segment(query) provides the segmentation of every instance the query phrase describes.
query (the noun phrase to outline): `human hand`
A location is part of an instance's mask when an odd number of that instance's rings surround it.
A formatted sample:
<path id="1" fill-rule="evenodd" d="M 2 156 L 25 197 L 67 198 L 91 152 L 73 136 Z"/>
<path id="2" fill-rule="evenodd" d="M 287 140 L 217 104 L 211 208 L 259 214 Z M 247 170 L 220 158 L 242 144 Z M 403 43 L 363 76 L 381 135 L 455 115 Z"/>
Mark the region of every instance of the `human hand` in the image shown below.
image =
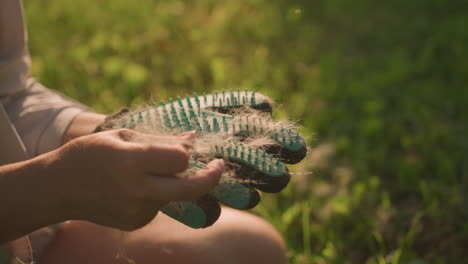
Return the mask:
<path id="1" fill-rule="evenodd" d="M 54 184 L 59 187 L 57 199 L 62 199 L 64 207 L 64 219 L 84 220 L 124 230 L 132 230 L 143 226 L 153 219 L 160 208 L 169 201 L 194 200 L 211 190 L 218 182 L 225 165 L 222 160 L 213 161 L 190 176 L 181 178 L 176 176 L 188 168 L 190 155 L 187 151 L 191 148 L 193 135 L 188 134 L 181 136 L 157 136 L 147 135 L 126 129 L 119 129 L 81 137 L 71 141 L 50 154 L 48 163 L 51 168 Z"/>
<path id="2" fill-rule="evenodd" d="M 219 201 L 231 207 L 238 209 L 249 209 L 255 206 L 259 201 L 260 197 L 256 189 L 266 192 L 278 192 L 288 184 L 290 177 L 287 169 L 281 162 L 293 164 L 302 160 L 307 152 L 305 141 L 300 134 L 294 131 L 293 127 L 290 123 L 273 121 L 271 117 L 272 103 L 268 97 L 258 93 L 248 91 L 238 92 L 218 92 L 208 95 L 179 98 L 174 102 L 171 98 L 168 103 L 162 102 L 158 105 L 144 107 L 135 109 L 131 111 L 125 109 L 116 115 L 107 119 L 97 130 L 104 130 L 125 127 L 146 133 L 161 135 L 173 135 L 185 131 L 195 130 L 198 134 L 197 143 L 192 153 L 192 161 L 190 165 L 191 169 L 203 168 L 208 161 L 215 158 L 223 158 L 227 164 L 227 169 L 223 174 L 221 181 L 209 195 L 194 201 L 174 202 L 162 207 L 162 211 L 177 220 L 189 226 L 196 228 L 209 226 L 216 221 L 220 213 Z"/>

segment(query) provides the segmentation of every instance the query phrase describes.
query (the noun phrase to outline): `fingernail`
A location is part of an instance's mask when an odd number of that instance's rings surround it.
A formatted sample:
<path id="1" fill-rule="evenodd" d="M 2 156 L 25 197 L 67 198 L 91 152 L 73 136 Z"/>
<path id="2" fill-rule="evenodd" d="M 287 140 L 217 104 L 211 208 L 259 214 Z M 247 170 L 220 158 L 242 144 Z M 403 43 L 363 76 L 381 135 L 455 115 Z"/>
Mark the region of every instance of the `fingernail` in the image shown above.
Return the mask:
<path id="1" fill-rule="evenodd" d="M 194 139 L 196 137 L 197 133 L 195 130 L 190 131 L 184 132 L 179 134 L 179 136 L 189 139 Z"/>
<path id="2" fill-rule="evenodd" d="M 193 149 L 192 148 L 195 143 L 196 131 L 187 131 L 189 132 L 184 132 L 178 135 L 184 140 L 183 145 L 187 150 Z"/>
<path id="3" fill-rule="evenodd" d="M 224 170 L 225 163 L 223 159 L 216 159 L 216 166 L 220 167 L 219 168 Z"/>

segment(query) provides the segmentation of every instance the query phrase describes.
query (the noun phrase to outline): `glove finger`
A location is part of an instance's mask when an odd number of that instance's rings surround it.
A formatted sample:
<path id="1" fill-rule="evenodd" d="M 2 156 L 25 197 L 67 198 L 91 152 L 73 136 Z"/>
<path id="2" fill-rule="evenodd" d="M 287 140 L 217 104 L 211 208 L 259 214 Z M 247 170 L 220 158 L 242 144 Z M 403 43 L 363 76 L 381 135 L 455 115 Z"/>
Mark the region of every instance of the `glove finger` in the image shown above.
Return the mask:
<path id="1" fill-rule="evenodd" d="M 181 130 L 177 132 L 194 130 L 203 131 L 205 124 L 203 118 L 214 115 L 220 117 L 227 113 L 231 113 L 245 106 L 271 114 L 272 110 L 272 101 L 267 97 L 259 93 L 248 91 L 224 92 L 217 92 L 208 95 L 204 94 L 200 96 L 195 93 L 193 97 L 187 96 L 183 99 L 177 96 L 175 101 L 171 98 L 166 102 L 162 101 L 158 104 L 153 104 L 153 106 L 147 106 L 127 114 L 124 116 L 120 115 L 113 119 L 109 120 L 110 126 L 116 127 L 126 127 L 132 129 L 136 127 L 149 126 L 151 127 L 158 126 L 162 128 L 176 129 Z"/>
<path id="2" fill-rule="evenodd" d="M 248 119 L 252 114 L 247 112 L 246 115 L 231 117 L 214 116 L 203 127 L 204 130 L 212 128 L 216 130 L 216 126 L 224 128 L 221 129 L 233 135 L 250 136 L 258 136 L 267 132 L 270 136 L 277 144 L 269 145 L 266 149 L 268 153 L 277 156 L 283 162 L 290 164 L 295 164 L 301 161 L 307 155 L 307 150 L 304 138 L 298 132 L 277 125 L 278 123 L 267 117 L 267 121 L 262 122 L 263 116 Z M 237 114 L 235 110 L 245 106 L 271 114 L 272 112 L 272 103 L 271 99 L 261 94 L 254 91 L 239 91 L 223 91 L 201 96 L 203 102 L 202 106 L 213 111 L 225 114 Z M 186 98 L 187 102 L 200 100 L 196 94 L 192 99 Z M 218 131 L 207 131 L 210 132 L 216 132 Z"/>
<path id="3" fill-rule="evenodd" d="M 272 114 L 272 100 L 266 96 L 262 94 L 255 91 L 250 91 L 246 90 L 242 91 L 239 90 L 235 91 L 229 90 L 231 91 L 222 91 L 220 92 L 216 91 L 213 93 L 208 95 L 204 94 L 199 97 L 195 92 L 192 98 L 196 105 L 201 107 L 201 109 L 205 109 L 224 114 L 230 114 L 234 113 L 238 109 L 247 106 L 253 109 Z"/>
<path id="4" fill-rule="evenodd" d="M 200 134 L 207 133 L 220 133 L 224 132 L 226 137 L 235 136 L 241 140 L 247 138 L 255 138 L 268 137 L 274 144 L 265 145 L 267 152 L 276 156 L 283 162 L 293 164 L 297 163 L 305 157 L 307 150 L 304 138 L 297 132 L 292 129 L 286 129 L 287 125 L 272 120 L 270 116 L 248 112 L 243 114 L 239 113 L 233 116 L 204 111 L 204 109 L 221 109 L 219 105 L 232 100 L 234 103 L 224 108 L 234 109 L 239 107 L 239 99 L 243 102 L 252 101 L 250 105 L 260 108 L 267 109 L 271 104 L 268 98 L 258 93 L 248 91 L 244 92 L 226 92 L 200 96 L 188 97 L 184 99 L 177 98 L 177 102 L 170 99 L 168 104 L 162 102 L 158 105 L 147 107 L 124 115 L 120 113 L 108 121 L 106 128 L 119 128 L 124 127 L 158 135 L 158 131 L 173 135 L 184 131 L 197 130 Z M 221 102 L 216 104 L 216 98 Z"/>
<path id="5" fill-rule="evenodd" d="M 260 149 L 251 147 L 239 142 L 231 142 L 224 146 L 219 146 L 215 145 L 212 151 L 215 156 L 225 160 L 226 166 L 225 174 L 233 172 L 229 179 L 235 182 L 243 183 L 265 192 L 273 193 L 281 191 L 289 183 L 290 177 L 288 169 L 280 162 L 280 160 Z"/>
<path id="6" fill-rule="evenodd" d="M 244 210 L 250 209 L 254 207 L 258 204 L 260 200 L 260 196 L 258 192 L 253 188 L 241 183 L 235 182 L 220 182 L 210 194 L 227 206 L 237 209 Z"/>
<path id="7" fill-rule="evenodd" d="M 164 213 L 170 217 L 194 229 L 203 228 L 210 226 L 218 219 L 220 215 L 221 209 L 217 201 L 213 198 L 206 195 L 201 198 L 195 201 L 170 202 L 160 209 Z"/>
<path id="8" fill-rule="evenodd" d="M 267 116 L 257 115 L 250 113 L 234 116 L 219 116 L 213 115 L 208 117 L 206 115 L 202 117 L 203 128 L 201 133 L 219 133 L 225 138 L 234 137 L 240 141 L 252 141 L 260 139 L 263 145 L 258 147 L 265 149 L 268 153 L 277 157 L 283 162 L 290 164 L 295 164 L 301 161 L 307 155 L 307 149 L 305 139 L 296 131 L 287 127 L 292 125 L 281 122 L 276 122 Z"/>

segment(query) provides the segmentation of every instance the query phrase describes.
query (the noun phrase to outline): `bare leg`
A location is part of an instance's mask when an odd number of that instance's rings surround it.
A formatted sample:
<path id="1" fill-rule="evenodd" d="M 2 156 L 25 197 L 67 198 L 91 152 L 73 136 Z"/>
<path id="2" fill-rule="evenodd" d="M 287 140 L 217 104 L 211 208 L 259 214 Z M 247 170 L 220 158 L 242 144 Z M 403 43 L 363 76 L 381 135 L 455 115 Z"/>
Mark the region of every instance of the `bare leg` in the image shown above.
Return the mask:
<path id="1" fill-rule="evenodd" d="M 226 208 L 223 208 L 223 212 L 217 223 L 210 228 L 199 230 L 191 229 L 173 220 L 161 213 L 146 227 L 128 234 L 123 242 L 127 257 L 139 264 L 154 263 L 259 263 L 287 263 L 285 248 L 281 238 L 271 225 L 257 217 L 247 213 Z M 124 259 L 116 259 L 116 255 L 121 244 L 120 231 L 86 222 L 74 221 L 66 225 L 49 247 L 38 264 L 68 263 L 66 264 L 83 263 L 93 264 L 118 263 L 124 264 L 129 262 Z"/>

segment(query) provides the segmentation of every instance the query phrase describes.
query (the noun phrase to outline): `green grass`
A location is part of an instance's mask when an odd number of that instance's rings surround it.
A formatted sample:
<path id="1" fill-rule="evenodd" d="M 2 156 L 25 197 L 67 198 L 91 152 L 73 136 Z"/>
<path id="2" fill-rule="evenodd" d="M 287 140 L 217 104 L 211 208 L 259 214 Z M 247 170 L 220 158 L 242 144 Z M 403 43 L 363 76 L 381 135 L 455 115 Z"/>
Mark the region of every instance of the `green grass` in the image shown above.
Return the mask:
<path id="1" fill-rule="evenodd" d="M 463 263 L 468 257 L 468 211 L 466 191 L 468 186 L 468 7 L 460 1 L 422 0 L 370 1 L 321 0 L 273 1 L 260 0 L 216 1 L 208 0 L 192 1 L 66 0 L 27 0 L 25 5 L 29 30 L 34 75 L 49 87 L 59 90 L 101 112 L 109 113 L 121 107 L 187 93 L 229 88 L 254 88 L 278 101 L 276 117 L 298 120 L 313 149 L 306 161 L 295 167 L 292 184 L 279 195 L 264 195 L 262 203 L 255 211 L 276 226 L 286 240 L 292 263 Z"/>

